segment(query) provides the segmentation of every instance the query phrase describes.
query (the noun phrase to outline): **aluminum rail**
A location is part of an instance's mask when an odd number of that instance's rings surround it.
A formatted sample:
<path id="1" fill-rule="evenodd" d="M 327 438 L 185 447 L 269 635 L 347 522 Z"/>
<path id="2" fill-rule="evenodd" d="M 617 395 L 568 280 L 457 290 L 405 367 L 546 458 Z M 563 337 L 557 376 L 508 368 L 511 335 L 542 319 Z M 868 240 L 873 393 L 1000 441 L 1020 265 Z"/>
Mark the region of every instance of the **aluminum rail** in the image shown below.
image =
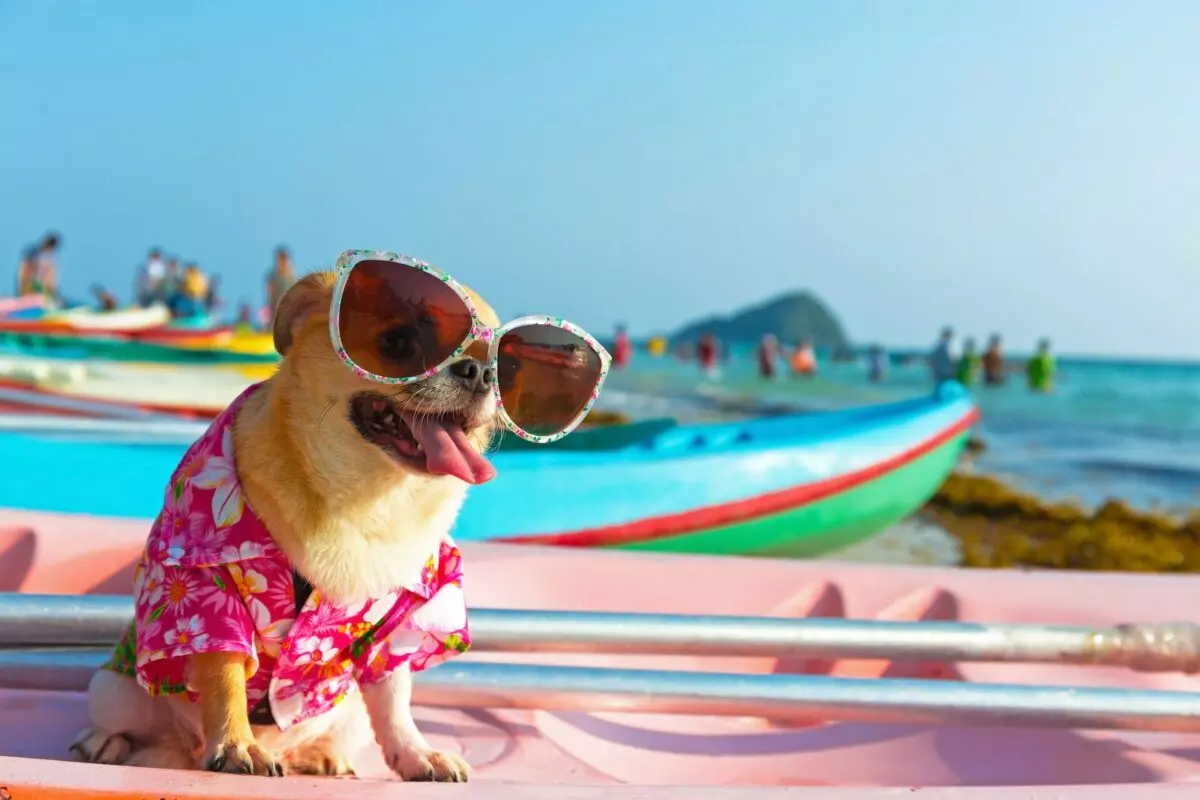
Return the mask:
<path id="1" fill-rule="evenodd" d="M 987 684 L 893 679 L 867 680 L 818 676 L 684 672 L 470 662 L 451 662 L 417 674 L 413 702 L 426 706 L 763 717 L 788 722 L 827 721 L 1017 726 L 1058 728 L 1143 730 L 1200 733 L 1200 692 Z M 81 691 L 108 653 L 105 649 L 80 650 L 0 650 L 0 688 Z"/>
<path id="2" fill-rule="evenodd" d="M 488 609 L 470 611 L 473 648 L 479 651 L 554 654 L 568 653 L 877 659 L 931 661 L 1043 663 L 1124 667 L 1140 671 L 1200 673 L 1200 625 L 1193 623 L 1147 623 L 1102 628 L 953 622 L 906 622 L 828 618 L 781 618 Z M 0 594 L 0 647 L 112 645 L 124 633 L 132 617 L 132 601 L 129 597 Z"/>

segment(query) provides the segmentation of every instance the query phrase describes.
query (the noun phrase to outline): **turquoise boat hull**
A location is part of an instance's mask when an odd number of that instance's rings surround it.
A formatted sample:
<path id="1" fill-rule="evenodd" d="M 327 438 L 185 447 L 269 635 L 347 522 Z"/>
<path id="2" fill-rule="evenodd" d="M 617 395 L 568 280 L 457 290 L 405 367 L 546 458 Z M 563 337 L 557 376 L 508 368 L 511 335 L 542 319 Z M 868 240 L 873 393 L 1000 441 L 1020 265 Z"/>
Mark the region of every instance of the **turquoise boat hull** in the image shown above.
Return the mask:
<path id="1" fill-rule="evenodd" d="M 682 552 L 811 556 L 843 547 L 881 531 L 916 510 L 936 491 L 956 462 L 978 411 L 958 385 L 947 384 L 930 396 L 896 403 L 837 411 L 762 418 L 719 425 L 680 426 L 662 422 L 578 434 L 555 446 L 532 449 L 502 446 L 492 457 L 499 477 L 472 489 L 453 532 L 460 541 L 485 540 Z M 128 444 L 58 440 L 19 434 L 0 435 L 0 458 L 20 466 L 0 487 L 0 507 L 148 518 L 158 514 L 167 480 L 187 448 L 182 444 Z"/>

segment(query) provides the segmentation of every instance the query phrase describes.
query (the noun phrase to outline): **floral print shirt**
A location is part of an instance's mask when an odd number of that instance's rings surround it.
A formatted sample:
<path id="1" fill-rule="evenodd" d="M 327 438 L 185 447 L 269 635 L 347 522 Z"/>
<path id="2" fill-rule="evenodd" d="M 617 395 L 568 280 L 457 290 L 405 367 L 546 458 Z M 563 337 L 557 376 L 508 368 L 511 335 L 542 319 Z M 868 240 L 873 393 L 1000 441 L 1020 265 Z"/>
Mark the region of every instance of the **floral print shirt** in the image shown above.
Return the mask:
<path id="1" fill-rule="evenodd" d="M 238 652 L 248 657 L 248 711 L 266 697 L 277 725 L 282 729 L 326 712 L 363 685 L 378 682 L 403 664 L 416 672 L 467 650 L 469 642 L 459 551 L 448 538 L 411 579 L 384 596 L 351 605 L 338 605 L 314 590 L 297 615 L 292 566 L 243 499 L 234 463 L 232 424 L 237 411 L 261 383 L 243 392 L 188 451 L 166 490 L 163 510 L 155 521 L 134 578 L 135 620 L 106 667 L 133 676 L 152 694 L 187 694 L 194 700 L 185 672 L 187 656 L 201 652 Z"/>

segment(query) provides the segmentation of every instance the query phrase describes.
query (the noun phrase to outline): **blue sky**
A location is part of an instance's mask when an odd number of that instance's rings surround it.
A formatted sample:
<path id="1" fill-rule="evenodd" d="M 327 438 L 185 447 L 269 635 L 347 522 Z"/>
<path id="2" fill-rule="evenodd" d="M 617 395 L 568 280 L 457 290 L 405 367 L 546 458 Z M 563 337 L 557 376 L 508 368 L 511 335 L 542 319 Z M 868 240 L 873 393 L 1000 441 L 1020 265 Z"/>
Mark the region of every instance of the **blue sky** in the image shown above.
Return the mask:
<path id="1" fill-rule="evenodd" d="M 222 274 L 227 301 L 258 297 L 274 244 L 288 242 L 304 269 L 326 265 L 346 247 L 393 249 L 431 260 L 480 290 L 502 313 L 561 313 L 602 334 L 619 320 L 645 333 L 795 288 L 811 288 L 830 303 L 855 339 L 925 345 L 944 321 L 982 337 L 997 329 L 1017 351 L 1048 334 L 1062 351 L 1199 357 L 1200 284 L 1200 82 L 1195 79 L 1200 3 L 1090 0 L 922 1 L 630 0 L 469 3 L 366 2 L 334 6 L 317 2 L 90 3 L 79 0 L 0 0 L 0 255 L 14 267 L 20 248 L 50 226 L 63 232 L 65 286 L 80 293 L 97 280 L 128 296 L 133 270 L 153 243 Z"/>

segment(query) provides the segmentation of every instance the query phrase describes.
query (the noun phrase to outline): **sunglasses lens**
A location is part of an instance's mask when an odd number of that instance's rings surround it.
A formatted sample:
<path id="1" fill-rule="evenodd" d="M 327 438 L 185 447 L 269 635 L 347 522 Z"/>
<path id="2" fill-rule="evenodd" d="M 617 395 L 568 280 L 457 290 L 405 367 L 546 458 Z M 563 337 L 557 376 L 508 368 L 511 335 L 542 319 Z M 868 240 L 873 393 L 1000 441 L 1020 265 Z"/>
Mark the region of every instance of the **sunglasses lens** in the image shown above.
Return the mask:
<path id="1" fill-rule="evenodd" d="M 600 356 L 583 338 L 560 328 L 548 325 L 530 325 L 510 330 L 500 339 L 497 376 L 504 408 L 512 420 L 526 432 L 540 436 L 550 436 L 565 430 L 591 400 L 602 370 Z"/>
<path id="2" fill-rule="evenodd" d="M 455 291 L 437 276 L 400 263 L 367 259 L 356 264 L 349 275 L 340 303 L 339 330 L 345 352 L 361 369 L 388 378 L 412 378 L 422 375 L 451 356 L 467 338 L 472 322 L 469 310 Z"/>

